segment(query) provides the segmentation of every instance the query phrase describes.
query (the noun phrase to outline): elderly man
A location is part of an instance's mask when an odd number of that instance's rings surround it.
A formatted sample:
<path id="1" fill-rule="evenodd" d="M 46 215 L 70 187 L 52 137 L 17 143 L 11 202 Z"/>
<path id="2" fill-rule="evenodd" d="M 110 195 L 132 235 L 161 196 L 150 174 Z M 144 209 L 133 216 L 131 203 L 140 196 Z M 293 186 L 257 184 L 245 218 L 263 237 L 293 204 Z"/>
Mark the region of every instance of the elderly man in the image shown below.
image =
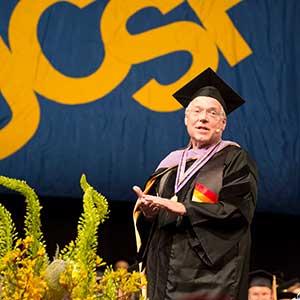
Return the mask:
<path id="1" fill-rule="evenodd" d="M 226 126 L 226 115 L 245 102 L 222 80 L 211 69 L 207 69 L 173 95 L 186 108 L 185 123 L 191 141 L 186 149 L 171 152 L 159 165 L 148 181 L 143 192 L 137 185 L 133 188 L 138 196 L 135 211 L 142 244 L 139 251 L 140 257 L 146 267 L 148 296 L 150 300 L 169 299 L 180 299 L 191 293 L 211 299 L 224 299 L 247 300 L 247 280 L 250 243 L 250 225 L 255 207 L 257 186 L 256 179 L 257 174 L 255 165 L 246 152 L 236 143 L 222 140 L 222 134 Z"/>

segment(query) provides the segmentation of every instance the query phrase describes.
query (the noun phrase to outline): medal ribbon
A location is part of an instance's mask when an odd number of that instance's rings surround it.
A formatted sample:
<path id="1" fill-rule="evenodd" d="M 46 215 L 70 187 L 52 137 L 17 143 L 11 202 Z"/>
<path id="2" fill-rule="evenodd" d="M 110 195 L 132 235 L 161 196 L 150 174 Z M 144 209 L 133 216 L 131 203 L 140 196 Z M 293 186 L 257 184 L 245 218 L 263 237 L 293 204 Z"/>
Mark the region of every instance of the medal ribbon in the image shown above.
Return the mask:
<path id="1" fill-rule="evenodd" d="M 188 149 L 190 148 L 186 148 L 182 154 L 180 162 L 178 166 L 175 184 L 175 195 L 181 189 L 198 170 L 217 152 L 218 152 L 221 141 L 220 141 L 207 153 L 201 158 L 197 159 L 185 172 Z"/>

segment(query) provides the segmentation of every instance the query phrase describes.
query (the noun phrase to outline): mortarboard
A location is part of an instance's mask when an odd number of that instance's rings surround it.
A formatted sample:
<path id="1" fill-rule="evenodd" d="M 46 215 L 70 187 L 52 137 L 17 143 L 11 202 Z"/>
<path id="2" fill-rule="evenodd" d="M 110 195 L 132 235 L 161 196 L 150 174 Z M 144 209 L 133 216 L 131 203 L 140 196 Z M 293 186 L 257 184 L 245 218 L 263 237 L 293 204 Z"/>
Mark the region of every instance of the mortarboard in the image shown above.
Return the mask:
<path id="1" fill-rule="evenodd" d="M 270 289 L 272 288 L 273 276 L 272 274 L 266 271 L 262 270 L 255 270 L 257 271 L 250 272 L 249 275 L 249 288 L 255 286 L 262 286 L 269 287 Z"/>
<path id="2" fill-rule="evenodd" d="M 243 104 L 245 101 L 226 83 L 210 68 L 208 68 L 201 73 L 173 94 L 173 96 L 183 107 L 187 107 L 190 102 L 197 96 L 206 96 L 211 97 L 217 100 L 223 106 L 224 110 L 227 115 L 234 110 Z"/>

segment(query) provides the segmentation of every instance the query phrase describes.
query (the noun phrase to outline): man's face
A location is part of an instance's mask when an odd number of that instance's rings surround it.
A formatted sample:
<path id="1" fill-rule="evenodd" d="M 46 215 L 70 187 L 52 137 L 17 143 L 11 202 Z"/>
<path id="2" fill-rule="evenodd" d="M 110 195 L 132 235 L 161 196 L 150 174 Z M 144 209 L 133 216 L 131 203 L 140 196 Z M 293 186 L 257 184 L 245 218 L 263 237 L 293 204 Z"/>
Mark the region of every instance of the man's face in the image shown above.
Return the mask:
<path id="1" fill-rule="evenodd" d="M 248 300 L 271 300 L 273 299 L 272 294 L 272 292 L 270 288 L 268 287 L 256 286 L 252 286 L 254 287 L 249 288 L 248 293 Z"/>
<path id="2" fill-rule="evenodd" d="M 191 139 L 193 147 L 197 147 L 208 146 L 212 145 L 216 143 L 220 140 L 226 125 L 226 117 L 222 108 L 221 104 L 215 99 L 210 97 L 204 96 L 198 96 L 191 102 L 186 112 L 185 120 L 185 124 L 187 128 L 188 133 Z"/>
<path id="3" fill-rule="evenodd" d="M 127 270 L 129 266 L 128 262 L 123 260 L 120 260 L 116 262 L 115 265 L 115 269 L 117 270 L 121 269 L 125 269 Z"/>

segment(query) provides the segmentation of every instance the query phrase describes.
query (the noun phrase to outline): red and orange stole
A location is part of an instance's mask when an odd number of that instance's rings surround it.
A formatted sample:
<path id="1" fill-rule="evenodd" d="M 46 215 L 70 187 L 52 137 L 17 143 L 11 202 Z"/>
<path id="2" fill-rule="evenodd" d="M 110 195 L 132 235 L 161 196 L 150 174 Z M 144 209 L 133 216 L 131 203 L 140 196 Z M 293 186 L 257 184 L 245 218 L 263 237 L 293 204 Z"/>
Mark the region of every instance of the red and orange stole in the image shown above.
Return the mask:
<path id="1" fill-rule="evenodd" d="M 196 183 L 195 187 L 193 192 L 192 201 L 200 203 L 209 203 L 214 204 L 218 202 L 218 194 L 217 194 L 204 185 L 200 183 Z"/>

